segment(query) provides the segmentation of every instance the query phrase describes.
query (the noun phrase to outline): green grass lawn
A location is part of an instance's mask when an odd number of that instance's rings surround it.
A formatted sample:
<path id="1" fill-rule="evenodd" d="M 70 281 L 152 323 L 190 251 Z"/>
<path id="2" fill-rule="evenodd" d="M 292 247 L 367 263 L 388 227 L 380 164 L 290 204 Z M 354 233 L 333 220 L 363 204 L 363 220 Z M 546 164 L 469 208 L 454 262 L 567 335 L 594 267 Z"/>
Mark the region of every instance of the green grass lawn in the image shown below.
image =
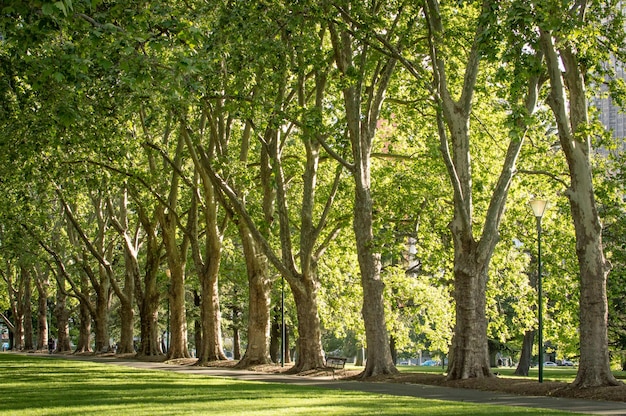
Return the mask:
<path id="1" fill-rule="evenodd" d="M 570 414 L 561 412 L 514 407 L 480 405 L 341 391 L 273 383 L 248 382 L 159 371 L 133 369 L 121 366 L 60 359 L 43 356 L 2 353 L 0 357 L 2 384 L 0 399 L 0 415 L 199 415 L 204 414 L 227 415 L 471 415 L 515 415 Z"/>

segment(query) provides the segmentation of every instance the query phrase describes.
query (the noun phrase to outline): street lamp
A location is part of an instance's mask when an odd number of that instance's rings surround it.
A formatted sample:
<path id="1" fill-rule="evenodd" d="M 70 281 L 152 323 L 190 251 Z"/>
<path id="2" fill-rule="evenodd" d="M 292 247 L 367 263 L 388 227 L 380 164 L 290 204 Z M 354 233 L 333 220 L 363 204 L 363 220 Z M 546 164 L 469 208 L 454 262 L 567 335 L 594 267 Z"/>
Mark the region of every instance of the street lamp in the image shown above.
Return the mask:
<path id="1" fill-rule="evenodd" d="M 543 383 L 543 310 L 542 306 L 543 302 L 542 283 L 542 273 L 541 250 L 541 220 L 544 214 L 548 202 L 544 200 L 531 200 L 530 205 L 537 220 L 538 250 L 538 274 L 537 278 L 538 300 L 538 366 L 539 364 L 538 371 L 539 371 L 538 378 L 539 383 Z"/>

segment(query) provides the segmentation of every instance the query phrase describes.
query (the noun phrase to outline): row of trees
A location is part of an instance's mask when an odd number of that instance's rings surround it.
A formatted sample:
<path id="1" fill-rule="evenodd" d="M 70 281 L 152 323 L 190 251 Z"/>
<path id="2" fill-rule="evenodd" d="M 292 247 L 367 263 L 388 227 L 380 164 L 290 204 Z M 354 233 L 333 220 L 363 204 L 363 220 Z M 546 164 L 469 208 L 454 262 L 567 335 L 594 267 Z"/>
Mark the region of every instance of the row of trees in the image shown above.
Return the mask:
<path id="1" fill-rule="evenodd" d="M 621 173 L 609 152 L 596 159 L 593 146 L 611 150 L 609 136 L 589 117 L 588 89 L 598 88 L 611 73 L 609 62 L 624 51 L 622 14 L 613 1 L 464 1 L 455 3 L 386 1 L 113 2 L 65 1 L 37 4 L 13 2 L 3 6 L 0 51 L 2 110 L 1 269 L 12 317 L 5 317 L 18 341 L 27 329 L 31 278 L 38 290 L 39 347 L 45 344 L 47 304 L 53 293 L 59 350 L 68 350 L 70 321 L 79 322 L 78 351 L 90 350 L 91 321 L 97 351 L 109 351 L 113 303 L 119 325 L 118 352 L 132 352 L 137 311 L 141 355 L 161 355 L 159 317 L 166 296 L 169 313 L 169 358 L 189 357 L 187 321 L 193 322 L 199 364 L 224 359 L 222 307 L 226 298 L 237 339 L 242 310 L 246 312 L 246 349 L 239 366 L 270 362 L 274 282 L 280 276 L 290 289 L 297 354 L 295 372 L 323 366 L 323 335 L 354 333 L 368 349 L 364 377 L 396 373 L 392 352 L 412 341 L 432 350 L 449 350 L 449 378 L 491 377 L 488 338 L 506 342 L 525 333 L 521 356 L 530 357 L 533 341 L 532 217 L 521 203 L 534 193 L 554 199 L 554 258 L 546 273 L 558 285 L 549 304 L 559 322 L 552 338 L 581 351 L 576 387 L 617 384 L 609 365 L 607 278 L 610 266 L 605 258 L 598 207 L 603 208 L 613 260 L 620 264 Z M 624 324 L 615 308 L 615 339 Z M 619 82 L 610 82 L 610 91 L 619 99 Z"/>

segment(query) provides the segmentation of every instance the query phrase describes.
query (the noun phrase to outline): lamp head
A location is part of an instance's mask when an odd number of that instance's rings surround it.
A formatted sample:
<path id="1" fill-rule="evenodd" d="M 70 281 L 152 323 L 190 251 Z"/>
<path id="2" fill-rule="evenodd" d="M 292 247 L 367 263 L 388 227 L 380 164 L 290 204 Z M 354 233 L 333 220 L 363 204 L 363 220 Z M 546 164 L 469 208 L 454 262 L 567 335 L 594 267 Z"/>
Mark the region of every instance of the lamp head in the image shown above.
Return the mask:
<path id="1" fill-rule="evenodd" d="M 547 202 L 546 200 L 542 200 L 534 199 L 529 202 L 535 216 L 535 217 L 540 218 L 544 215 L 545 210 L 547 206 Z"/>

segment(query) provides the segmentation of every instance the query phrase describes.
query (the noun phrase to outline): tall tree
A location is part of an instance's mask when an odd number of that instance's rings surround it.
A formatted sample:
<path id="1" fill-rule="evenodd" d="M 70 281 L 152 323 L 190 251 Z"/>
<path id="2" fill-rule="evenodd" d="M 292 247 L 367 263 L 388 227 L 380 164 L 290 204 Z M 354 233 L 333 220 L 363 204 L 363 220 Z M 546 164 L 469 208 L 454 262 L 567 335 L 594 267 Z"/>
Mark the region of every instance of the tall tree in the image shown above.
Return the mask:
<path id="1" fill-rule="evenodd" d="M 572 32 L 586 27 L 590 29 L 602 26 L 611 27 L 610 22 L 601 21 L 598 16 L 608 18 L 601 2 L 569 1 L 565 6 L 551 2 L 536 5 L 539 13 L 540 46 L 545 55 L 550 82 L 550 92 L 548 103 L 554 114 L 558 129 L 560 145 L 569 167 L 570 183 L 567 191 L 576 233 L 576 250 L 580 271 L 580 363 L 574 387 L 593 387 L 619 384 L 610 370 L 607 328 L 607 307 L 606 280 L 610 268 L 604 256 L 602 241 L 602 226 L 599 217 L 592 178 L 591 155 L 592 151 L 586 80 L 589 58 L 594 59 L 582 47 L 590 38 L 572 38 Z M 619 13 L 619 9 L 612 9 L 613 12 Z"/>
<path id="2" fill-rule="evenodd" d="M 356 20 L 362 18 L 373 19 L 382 15 L 391 21 L 385 35 L 386 41 L 390 43 L 396 41 L 395 22 L 402 16 L 401 10 L 386 10 L 384 2 L 373 1 L 363 5 L 353 2 L 343 2 L 336 8 L 339 12 L 339 22 L 330 21 L 329 25 L 336 66 L 342 78 L 341 83 L 346 126 L 346 136 L 350 142 L 352 162 L 342 161 L 351 173 L 354 180 L 355 190 L 353 229 L 355 234 L 363 295 L 362 313 L 365 326 L 367 349 L 367 361 L 362 377 L 368 377 L 384 374 L 395 374 L 397 370 L 392 360 L 385 318 L 384 297 L 384 286 L 381 276 L 381 254 L 377 249 L 374 239 L 373 220 L 374 206 L 371 193 L 371 154 L 382 107 L 397 59 L 377 52 L 355 34 L 361 27 Z"/>
<path id="3" fill-rule="evenodd" d="M 458 99 L 454 98 L 454 86 L 450 80 L 455 79 L 450 72 L 450 58 L 445 54 L 444 41 L 451 40 L 444 25 L 451 16 L 435 0 L 426 2 L 425 13 L 428 22 L 431 59 L 433 63 L 434 86 L 440 147 L 454 191 L 454 216 L 450 226 L 455 248 L 454 273 L 454 295 L 456 307 L 456 325 L 450 355 L 448 379 L 457 379 L 491 376 L 487 346 L 486 291 L 490 261 L 499 238 L 499 230 L 516 163 L 526 134 L 528 116 L 533 114 L 537 102 L 540 80 L 536 72 L 527 71 L 522 82 L 510 97 L 514 119 L 508 147 L 502 156 L 502 165 L 499 175 L 493 185 L 480 236 L 475 236 L 475 220 L 473 195 L 476 191 L 472 179 L 470 119 L 481 59 L 493 45 L 489 46 L 493 35 L 497 30 L 494 26 L 496 19 L 497 3 L 486 0 L 474 12 L 473 34 Z"/>

